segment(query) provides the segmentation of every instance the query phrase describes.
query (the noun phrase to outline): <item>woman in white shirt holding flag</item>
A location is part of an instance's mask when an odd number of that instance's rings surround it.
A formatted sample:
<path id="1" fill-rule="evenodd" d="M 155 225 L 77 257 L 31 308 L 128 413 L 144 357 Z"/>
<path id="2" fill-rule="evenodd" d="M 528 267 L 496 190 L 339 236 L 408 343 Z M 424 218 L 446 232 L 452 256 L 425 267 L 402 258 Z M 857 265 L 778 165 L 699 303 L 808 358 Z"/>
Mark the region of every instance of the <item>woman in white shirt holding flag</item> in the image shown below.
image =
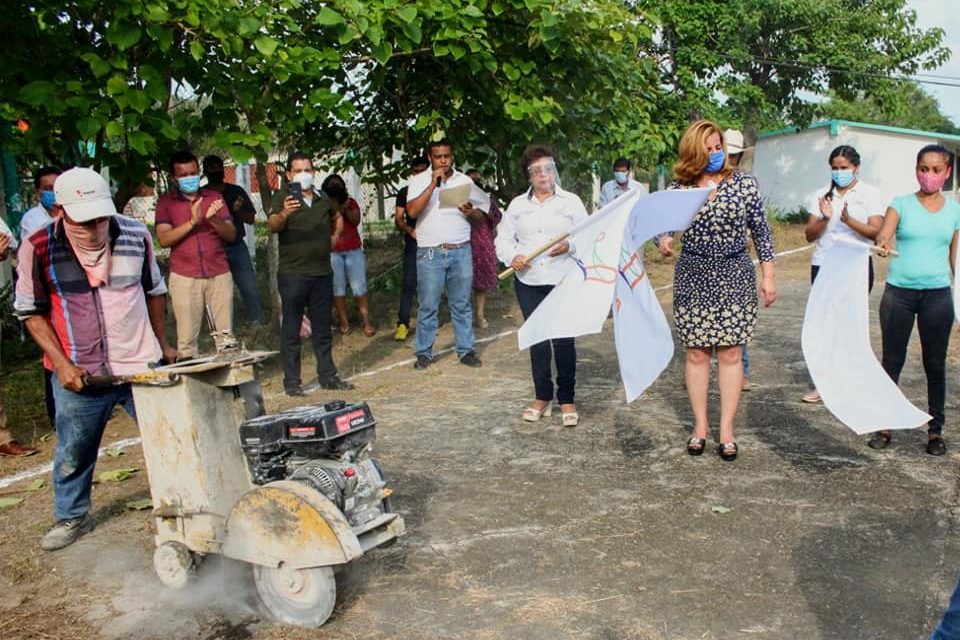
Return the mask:
<path id="1" fill-rule="evenodd" d="M 569 267 L 572 248 L 567 240 L 558 243 L 547 253 L 531 260 L 526 257 L 550 240 L 567 232 L 575 225 L 587 217 L 586 209 L 578 196 L 562 189 L 557 183 L 557 171 L 551 149 L 541 145 L 531 145 L 523 152 L 522 163 L 531 185 L 528 190 L 511 201 L 498 228 L 495 244 L 498 259 L 516 270 L 515 289 L 525 321 L 561 280 Z M 561 408 L 563 426 L 577 426 L 579 418 L 574 399 L 576 352 L 573 338 L 560 338 L 535 344 L 530 349 L 531 366 L 535 389 L 535 401 L 522 412 L 524 421 L 535 422 L 551 414 L 551 404 L 555 397 Z M 555 363 L 557 371 L 556 388 L 552 377 L 551 359 Z"/>
<path id="2" fill-rule="evenodd" d="M 831 171 L 830 189 L 815 195 L 809 208 L 810 214 L 805 227 L 805 237 L 808 242 L 815 242 L 816 246 L 811 261 L 811 284 L 815 281 L 825 254 L 836 236 L 843 236 L 865 242 L 874 240 L 883 224 L 885 206 L 876 188 L 859 180 L 861 158 L 854 146 L 842 145 L 832 150 L 828 160 Z M 812 390 L 802 397 L 803 402 L 818 403 L 822 401 L 818 391 Z M 872 258 L 868 268 L 868 290 L 872 290 L 874 275 Z"/>

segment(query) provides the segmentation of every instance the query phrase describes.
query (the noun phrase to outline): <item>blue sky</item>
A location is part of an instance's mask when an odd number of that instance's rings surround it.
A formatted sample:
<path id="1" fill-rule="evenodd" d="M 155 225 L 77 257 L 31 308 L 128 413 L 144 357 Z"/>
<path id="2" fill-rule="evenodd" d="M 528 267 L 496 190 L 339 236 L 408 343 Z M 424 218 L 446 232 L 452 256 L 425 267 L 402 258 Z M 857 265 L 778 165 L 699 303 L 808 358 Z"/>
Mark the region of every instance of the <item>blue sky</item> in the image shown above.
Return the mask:
<path id="1" fill-rule="evenodd" d="M 960 11 L 957 11 L 957 0 L 908 0 L 907 5 L 917 11 L 918 25 L 923 28 L 939 27 L 945 30 L 944 45 L 953 50 L 954 54 L 948 62 L 938 69 L 927 73 L 960 78 Z M 954 123 L 960 125 L 960 86 L 948 87 L 924 84 L 924 89 L 935 96 L 940 103 L 941 111 L 952 119 Z M 960 80 L 946 80 L 959 86 Z"/>

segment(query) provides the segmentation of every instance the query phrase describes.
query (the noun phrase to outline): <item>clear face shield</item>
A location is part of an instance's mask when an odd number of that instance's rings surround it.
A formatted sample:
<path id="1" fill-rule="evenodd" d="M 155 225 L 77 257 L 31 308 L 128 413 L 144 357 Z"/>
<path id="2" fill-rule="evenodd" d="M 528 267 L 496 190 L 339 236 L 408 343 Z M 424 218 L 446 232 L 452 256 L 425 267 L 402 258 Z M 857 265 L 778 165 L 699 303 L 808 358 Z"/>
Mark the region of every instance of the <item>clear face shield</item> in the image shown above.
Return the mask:
<path id="1" fill-rule="evenodd" d="M 555 162 L 552 158 L 545 157 L 533 161 L 527 168 L 528 179 L 532 187 L 538 191 L 553 191 L 556 187 L 560 185 L 560 181 Z"/>

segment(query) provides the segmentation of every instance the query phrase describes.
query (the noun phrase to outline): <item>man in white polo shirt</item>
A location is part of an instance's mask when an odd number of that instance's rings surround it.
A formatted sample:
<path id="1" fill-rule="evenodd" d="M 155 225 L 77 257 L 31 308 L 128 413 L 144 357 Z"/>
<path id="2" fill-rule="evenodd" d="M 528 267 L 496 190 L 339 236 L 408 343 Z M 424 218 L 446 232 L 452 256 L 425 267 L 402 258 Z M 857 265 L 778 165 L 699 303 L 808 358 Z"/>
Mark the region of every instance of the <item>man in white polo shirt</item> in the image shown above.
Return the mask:
<path id="1" fill-rule="evenodd" d="M 476 368 L 482 364 L 474 350 L 475 339 L 470 298 L 473 278 L 470 240 L 472 224 L 480 223 L 488 213 L 490 204 L 489 196 L 475 186 L 470 178 L 453 168 L 453 157 L 450 141 L 442 140 L 430 144 L 428 154 L 432 169 L 411 178 L 408 188 L 407 215 L 417 220 L 417 264 L 418 312 L 416 332 L 416 369 L 426 369 L 433 361 L 433 344 L 437 335 L 439 306 L 442 293 L 445 287 L 454 330 L 457 355 L 462 364 Z"/>

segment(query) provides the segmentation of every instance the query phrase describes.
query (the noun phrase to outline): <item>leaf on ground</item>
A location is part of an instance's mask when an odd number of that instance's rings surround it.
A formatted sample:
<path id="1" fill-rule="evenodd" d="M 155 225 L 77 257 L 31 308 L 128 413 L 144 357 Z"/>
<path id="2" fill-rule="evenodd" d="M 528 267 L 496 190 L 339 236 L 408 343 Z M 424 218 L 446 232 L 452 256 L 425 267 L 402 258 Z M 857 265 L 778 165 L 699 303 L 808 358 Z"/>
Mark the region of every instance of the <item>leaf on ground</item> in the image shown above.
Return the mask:
<path id="1" fill-rule="evenodd" d="M 123 481 L 129 478 L 139 470 L 135 468 L 123 468 L 114 470 L 101 472 L 96 478 L 100 482 L 118 482 Z"/>
<path id="2" fill-rule="evenodd" d="M 711 509 L 712 513 L 722 514 L 730 513 L 733 509 L 720 505 L 715 505 Z"/>
<path id="3" fill-rule="evenodd" d="M 152 508 L 152 498 L 144 498 L 142 499 L 130 501 L 126 503 L 126 508 L 130 510 L 134 510 L 138 511 Z"/>
<path id="4" fill-rule="evenodd" d="M 46 487 L 47 483 L 45 478 L 37 478 L 27 486 L 27 491 L 38 491 Z"/>
<path id="5" fill-rule="evenodd" d="M 115 458 L 120 456 L 124 454 L 124 452 L 117 448 L 108 448 L 103 451 L 107 456 L 111 458 Z"/>
<path id="6" fill-rule="evenodd" d="M 17 506 L 25 500 L 22 498 L 4 497 L 0 497 L 0 510 L 11 508 Z"/>
<path id="7" fill-rule="evenodd" d="M 52 433 L 49 433 L 42 435 L 39 440 L 44 443 L 49 441 L 53 436 L 53 434 Z"/>

